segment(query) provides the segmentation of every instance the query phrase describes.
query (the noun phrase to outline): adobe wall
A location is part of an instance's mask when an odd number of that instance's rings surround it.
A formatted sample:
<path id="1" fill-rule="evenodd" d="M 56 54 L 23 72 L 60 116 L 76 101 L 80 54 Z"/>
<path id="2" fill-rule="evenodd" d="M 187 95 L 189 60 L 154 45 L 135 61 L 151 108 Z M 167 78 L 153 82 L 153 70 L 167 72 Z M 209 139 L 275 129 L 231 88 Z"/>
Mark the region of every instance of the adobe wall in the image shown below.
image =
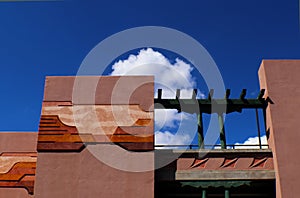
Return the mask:
<path id="1" fill-rule="evenodd" d="M 153 153 L 154 145 L 153 114 L 154 77 L 146 76 L 112 77 L 93 77 L 47 77 L 39 131 L 37 147 L 38 154 L 36 183 L 34 195 L 38 198 L 56 197 L 60 198 L 103 197 L 107 198 L 122 197 L 135 197 L 154 198 L 154 157 Z"/>
<path id="2" fill-rule="evenodd" d="M 0 198 L 29 198 L 33 197 L 33 191 L 35 179 L 35 172 L 37 157 L 36 149 L 37 143 L 37 132 L 0 132 Z"/>
<path id="3" fill-rule="evenodd" d="M 0 132 L 0 154 L 4 152 L 36 152 L 37 140 L 38 133 L 36 132 Z"/>
<path id="4" fill-rule="evenodd" d="M 79 198 L 83 197 L 92 198 L 96 197 L 111 198 L 126 197 L 130 198 L 141 197 L 154 197 L 154 180 L 153 171 L 143 172 L 133 172 L 118 170 L 104 163 L 100 160 L 94 157 L 92 153 L 88 149 L 84 149 L 81 153 L 39 153 L 39 158 L 37 172 L 38 172 L 35 189 L 35 197 L 50 198 L 54 197 L 73 198 Z M 151 162 L 151 155 L 148 155 L 146 160 L 146 156 L 141 156 L 139 164 L 143 166 L 143 163 Z"/>
<path id="5" fill-rule="evenodd" d="M 266 89 L 266 95 L 273 103 L 268 105 L 267 112 L 267 130 L 270 134 L 268 142 L 273 152 L 274 162 L 274 166 L 276 173 L 276 198 L 287 198 L 294 197 L 300 194 L 300 173 L 299 169 L 300 159 L 299 155 L 300 147 L 299 115 L 300 109 L 300 60 L 264 60 L 261 65 L 259 71 L 260 89 Z"/>

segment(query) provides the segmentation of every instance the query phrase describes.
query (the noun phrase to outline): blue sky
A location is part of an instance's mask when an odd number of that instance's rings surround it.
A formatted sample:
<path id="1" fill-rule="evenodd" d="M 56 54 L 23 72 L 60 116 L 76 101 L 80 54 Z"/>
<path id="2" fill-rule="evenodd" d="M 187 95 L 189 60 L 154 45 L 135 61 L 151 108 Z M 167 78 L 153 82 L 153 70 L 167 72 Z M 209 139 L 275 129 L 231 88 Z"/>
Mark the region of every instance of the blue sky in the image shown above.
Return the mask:
<path id="1" fill-rule="evenodd" d="M 222 75 L 226 87 L 232 90 L 232 97 L 238 97 L 241 89 L 247 88 L 249 98 L 252 93 L 258 94 L 259 88 L 257 72 L 262 59 L 300 59 L 300 51 L 299 0 L 254 0 L 250 1 L 230 0 L 224 1 L 218 0 L 204 1 L 200 0 L 178 1 L 163 0 L 139 1 L 125 1 L 67 0 L 65 1 L 43 2 L 0 2 L 0 54 L 1 76 L 0 80 L 1 100 L 1 114 L 0 131 L 37 131 L 43 94 L 44 78 L 48 75 L 75 75 L 83 59 L 92 48 L 105 38 L 113 34 L 126 29 L 141 26 L 163 26 L 176 29 L 190 35 L 205 47 L 216 63 Z M 237 122 L 242 126 L 245 122 Z"/>

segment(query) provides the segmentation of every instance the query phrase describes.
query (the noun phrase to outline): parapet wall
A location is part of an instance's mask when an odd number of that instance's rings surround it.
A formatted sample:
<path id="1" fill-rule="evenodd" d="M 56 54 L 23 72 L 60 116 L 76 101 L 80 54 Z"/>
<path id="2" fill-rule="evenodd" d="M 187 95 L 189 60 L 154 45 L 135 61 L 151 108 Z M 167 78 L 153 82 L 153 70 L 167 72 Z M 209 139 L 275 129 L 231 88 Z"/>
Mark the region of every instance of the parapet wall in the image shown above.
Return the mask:
<path id="1" fill-rule="evenodd" d="M 153 153 L 154 145 L 153 122 L 153 98 L 154 86 L 153 77 L 139 76 L 137 77 L 51 77 L 46 78 L 45 92 L 40 123 L 37 148 L 38 152 L 37 173 L 35 189 L 35 197 L 50 197 L 73 197 L 154 197 L 154 158 Z"/>
<path id="2" fill-rule="evenodd" d="M 37 132 L 1 132 L 0 135 L 0 197 L 7 198 L 19 198 L 27 198 L 33 197 L 36 167 L 37 155 L 36 149 L 37 141 Z"/>
<path id="3" fill-rule="evenodd" d="M 299 141 L 300 139 L 299 125 L 300 99 L 300 60 L 264 60 L 261 65 L 259 71 L 260 86 L 262 89 L 266 89 L 266 95 L 270 102 L 267 109 L 266 115 L 267 121 L 266 127 L 269 135 L 268 141 L 269 145 L 273 152 L 274 162 L 274 166 L 276 173 L 276 197 L 279 198 L 283 197 L 284 198 L 297 197 L 300 193 L 300 173 L 299 169 L 300 159 L 299 155 L 300 147 Z"/>
<path id="4" fill-rule="evenodd" d="M 94 76 L 92 77 L 47 77 L 46 80 L 44 97 L 38 133 L 21 133 L 13 132 L 0 134 L 0 197 L 10 198 L 25 197 L 47 198 L 102 197 L 137 197 L 154 198 L 154 130 L 153 116 L 154 78 L 149 76 L 106 77 Z"/>

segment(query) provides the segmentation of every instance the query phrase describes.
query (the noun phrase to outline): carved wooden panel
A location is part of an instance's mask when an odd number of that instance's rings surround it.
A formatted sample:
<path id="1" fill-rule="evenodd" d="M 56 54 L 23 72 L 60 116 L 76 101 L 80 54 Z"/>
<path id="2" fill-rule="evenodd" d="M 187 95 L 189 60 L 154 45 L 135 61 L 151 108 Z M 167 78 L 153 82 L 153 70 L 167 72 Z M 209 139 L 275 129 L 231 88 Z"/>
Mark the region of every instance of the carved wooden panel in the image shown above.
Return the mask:
<path id="1" fill-rule="evenodd" d="M 41 119 L 40 121 L 37 150 L 40 152 L 79 152 L 83 150 L 86 144 L 115 144 L 127 150 L 134 151 L 148 151 L 154 149 L 153 104 L 153 78 L 145 77 L 130 77 L 118 78 L 114 77 L 82 78 L 81 84 L 100 79 L 101 82 L 97 88 L 94 102 L 87 99 L 85 94 L 81 93 L 75 101 L 76 105 L 67 100 L 73 100 L 72 95 L 73 87 L 71 86 L 75 78 L 58 77 L 53 79 L 51 78 L 47 79 L 45 90 L 45 97 L 43 102 Z M 141 87 L 133 83 L 136 82 L 142 83 Z M 98 91 L 103 89 L 103 93 Z"/>
<path id="2" fill-rule="evenodd" d="M 222 156 L 205 156 L 201 158 L 193 157 L 182 157 L 177 160 L 177 170 L 273 170 L 274 168 L 273 161 L 273 157 L 269 155 L 261 155 L 258 149 L 258 153 L 253 153 L 246 155 L 240 155 L 240 156 L 235 153 L 231 156 L 227 153 Z"/>
<path id="3" fill-rule="evenodd" d="M 33 194 L 34 190 L 34 186 L 35 178 L 36 167 L 37 153 L 29 153 L 21 152 L 19 153 L 1 153 L 0 156 L 0 187 L 9 188 L 24 188 L 27 190 L 29 194 Z"/>

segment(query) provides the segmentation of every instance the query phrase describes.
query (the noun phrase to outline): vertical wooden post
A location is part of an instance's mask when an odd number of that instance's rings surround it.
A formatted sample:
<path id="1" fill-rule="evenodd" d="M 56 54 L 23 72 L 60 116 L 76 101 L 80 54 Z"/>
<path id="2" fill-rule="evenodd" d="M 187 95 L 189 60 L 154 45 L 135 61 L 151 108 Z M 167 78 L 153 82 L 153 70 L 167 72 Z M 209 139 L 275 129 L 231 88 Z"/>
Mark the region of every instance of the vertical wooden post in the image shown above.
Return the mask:
<path id="1" fill-rule="evenodd" d="M 220 129 L 220 139 L 221 147 L 222 149 L 226 149 L 226 140 L 225 133 L 224 124 L 223 115 L 222 113 L 218 113 L 218 117 Z"/>
<path id="2" fill-rule="evenodd" d="M 202 198 L 206 198 L 206 190 L 204 189 L 202 189 Z"/>
<path id="3" fill-rule="evenodd" d="M 261 138 L 260 124 L 259 121 L 258 109 L 256 107 L 255 111 L 256 109 L 256 120 L 258 132 L 259 147 L 261 149 L 262 149 Z"/>
<path id="4" fill-rule="evenodd" d="M 158 89 L 158 99 L 162 99 L 162 89 Z"/>
<path id="5" fill-rule="evenodd" d="M 203 149 L 204 147 L 204 142 L 203 127 L 202 112 L 200 111 L 198 115 L 198 143 L 199 149 Z"/>
<path id="6" fill-rule="evenodd" d="M 180 99 L 180 89 L 177 89 L 176 92 L 176 99 Z"/>
<path id="7" fill-rule="evenodd" d="M 229 189 L 225 189 L 225 198 L 230 198 L 230 196 Z"/>

